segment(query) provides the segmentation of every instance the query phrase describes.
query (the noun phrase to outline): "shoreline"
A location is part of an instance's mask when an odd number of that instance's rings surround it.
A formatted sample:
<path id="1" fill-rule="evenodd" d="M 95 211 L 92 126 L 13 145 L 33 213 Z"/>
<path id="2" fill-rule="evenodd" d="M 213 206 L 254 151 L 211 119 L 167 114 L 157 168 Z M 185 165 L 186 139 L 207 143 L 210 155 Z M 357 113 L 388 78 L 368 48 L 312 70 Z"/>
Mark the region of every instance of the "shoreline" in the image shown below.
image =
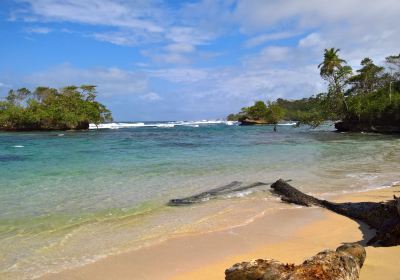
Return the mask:
<path id="1" fill-rule="evenodd" d="M 345 242 L 354 242 L 368 239 L 373 232 L 367 230 L 367 236 L 363 236 L 360 230 L 364 225 L 324 209 L 318 208 L 296 208 L 290 209 L 281 209 L 267 213 L 248 224 L 238 227 L 205 233 L 178 236 L 157 244 L 137 250 L 107 257 L 96 262 L 79 267 L 65 270 L 58 273 L 47 274 L 38 279 L 112 279 L 173 279 L 177 280 L 190 279 L 224 279 L 224 270 L 237 262 L 260 258 L 273 258 L 283 262 L 289 262 L 299 263 L 322 250 L 335 248 Z M 367 260 L 361 271 L 361 279 L 376 279 L 377 275 L 385 275 L 385 279 L 396 279 L 400 269 L 396 269 L 396 263 L 400 263 L 400 246 L 382 248 L 367 247 Z M 337 202 L 350 201 L 380 201 L 391 198 L 394 193 L 400 192 L 400 186 L 391 187 L 339 195 L 332 200 Z"/>

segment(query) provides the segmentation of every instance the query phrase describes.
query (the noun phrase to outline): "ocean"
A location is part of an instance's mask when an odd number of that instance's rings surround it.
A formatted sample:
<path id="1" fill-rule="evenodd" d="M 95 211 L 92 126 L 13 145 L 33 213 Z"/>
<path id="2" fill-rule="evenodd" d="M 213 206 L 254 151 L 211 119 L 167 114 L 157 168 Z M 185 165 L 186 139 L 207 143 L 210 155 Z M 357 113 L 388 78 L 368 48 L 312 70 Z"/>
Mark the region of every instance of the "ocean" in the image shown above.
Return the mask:
<path id="1" fill-rule="evenodd" d="M 151 245 L 177 235 L 209 231 L 236 226 L 249 222 L 262 213 L 278 208 L 291 207 L 282 203 L 268 192 L 268 185 L 203 200 L 200 204 L 178 207 L 166 206 L 170 199 L 188 196 L 237 181 L 244 185 L 259 182 L 271 183 L 280 178 L 291 180 L 292 185 L 320 197 L 328 197 L 336 194 L 390 186 L 400 180 L 400 140 L 399 136 L 355 133 L 336 133 L 330 123 L 315 129 L 303 126 L 297 127 L 290 123 L 279 125 L 275 134 L 272 126 L 239 126 L 234 122 L 218 121 L 176 122 L 129 122 L 93 126 L 87 131 L 0 133 L 0 279 L 31 279 L 42 275 L 91 262 L 106 256 Z"/>

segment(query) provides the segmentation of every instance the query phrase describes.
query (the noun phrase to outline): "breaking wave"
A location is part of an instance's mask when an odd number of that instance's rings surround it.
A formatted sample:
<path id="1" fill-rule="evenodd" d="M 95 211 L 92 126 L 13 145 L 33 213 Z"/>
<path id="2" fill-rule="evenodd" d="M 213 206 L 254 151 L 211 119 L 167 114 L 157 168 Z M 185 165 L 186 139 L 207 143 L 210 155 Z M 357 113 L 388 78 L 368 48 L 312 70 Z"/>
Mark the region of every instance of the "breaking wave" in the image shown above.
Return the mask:
<path id="1" fill-rule="evenodd" d="M 204 120 L 200 121 L 183 121 L 165 122 L 143 123 L 145 122 L 131 123 L 106 123 L 97 125 L 93 124 L 89 124 L 89 129 L 111 129 L 132 128 L 149 127 L 168 128 L 172 128 L 176 126 L 198 127 L 206 125 L 215 125 L 220 124 L 229 126 L 238 124 L 239 123 L 234 121 L 212 120 Z"/>

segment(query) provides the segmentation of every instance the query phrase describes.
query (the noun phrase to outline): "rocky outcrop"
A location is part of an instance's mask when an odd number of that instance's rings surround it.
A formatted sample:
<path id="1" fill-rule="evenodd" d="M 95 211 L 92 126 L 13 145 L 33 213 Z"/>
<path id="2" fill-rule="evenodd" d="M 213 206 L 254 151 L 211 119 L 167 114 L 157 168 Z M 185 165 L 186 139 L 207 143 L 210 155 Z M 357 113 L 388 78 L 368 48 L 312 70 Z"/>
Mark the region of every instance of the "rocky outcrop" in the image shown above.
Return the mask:
<path id="1" fill-rule="evenodd" d="M 83 121 L 76 124 L 77 125 L 59 124 L 46 124 L 34 123 L 29 125 L 13 126 L 10 127 L 6 126 L 0 127 L 0 131 L 9 131 L 13 132 L 24 131 L 55 131 L 76 130 L 85 130 L 89 129 L 89 122 L 87 121 Z"/>
<path id="2" fill-rule="evenodd" d="M 261 259 L 248 262 L 237 263 L 225 271 L 225 279 L 228 280 L 313 280 L 352 280 L 359 279 L 360 270 L 366 257 L 366 251 L 360 244 L 346 244 L 339 247 L 334 251 L 329 250 L 321 252 L 305 261 L 300 265 L 286 264 L 273 260 L 263 260 Z"/>
<path id="3" fill-rule="evenodd" d="M 376 203 L 372 202 L 342 203 L 336 203 L 316 198 L 303 193 L 290 185 L 281 179 L 271 185 L 273 192 L 281 196 L 282 201 L 305 206 L 317 205 L 328 209 L 337 213 L 362 222 L 377 230 L 376 234 L 372 239 L 368 241 L 368 245 L 385 246 L 391 246 L 400 245 L 400 215 L 399 211 L 400 205 L 400 198 L 394 197 L 394 199 L 389 201 Z"/>
<path id="4" fill-rule="evenodd" d="M 385 133 L 389 133 L 387 134 L 396 133 L 400 133 L 400 123 L 395 124 L 383 123 L 365 123 L 354 121 L 350 121 L 346 120 L 344 121 L 340 121 L 335 123 L 335 127 L 338 132 L 364 132 Z"/>

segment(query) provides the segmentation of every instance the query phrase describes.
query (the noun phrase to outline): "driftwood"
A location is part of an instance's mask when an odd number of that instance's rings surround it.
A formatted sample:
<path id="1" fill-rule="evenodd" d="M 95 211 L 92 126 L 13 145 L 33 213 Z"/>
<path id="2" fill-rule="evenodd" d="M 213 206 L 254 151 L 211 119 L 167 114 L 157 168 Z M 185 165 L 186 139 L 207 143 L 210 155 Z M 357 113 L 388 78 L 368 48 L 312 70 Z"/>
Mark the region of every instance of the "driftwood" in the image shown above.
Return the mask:
<path id="1" fill-rule="evenodd" d="M 283 180 L 281 179 L 271 185 L 273 192 L 281 196 L 283 201 L 300 205 L 307 206 L 315 205 L 323 207 L 337 213 L 362 222 L 377 230 L 376 234 L 372 239 L 368 241 L 367 245 L 390 246 L 400 245 L 400 198 L 394 197 L 394 200 L 376 203 L 372 202 L 344 203 L 336 203 L 323 200 L 305 194 L 293 187 Z"/>
<path id="2" fill-rule="evenodd" d="M 225 271 L 225 280 L 305 280 L 354 280 L 359 278 L 360 270 L 364 262 L 366 255 L 365 249 L 360 244 L 346 244 L 339 247 L 334 251 L 329 250 L 321 252 L 305 261 L 301 265 L 285 264 L 272 260 L 264 260 L 260 259 L 249 262 L 244 262 L 236 264 Z"/>
<path id="3" fill-rule="evenodd" d="M 218 196 L 225 195 L 232 193 L 243 191 L 257 187 L 271 184 L 260 182 L 253 183 L 248 185 L 242 186 L 242 182 L 234 181 L 227 185 L 209 190 L 198 194 L 183 198 L 171 199 L 168 203 L 169 206 L 183 206 L 204 201 Z"/>

